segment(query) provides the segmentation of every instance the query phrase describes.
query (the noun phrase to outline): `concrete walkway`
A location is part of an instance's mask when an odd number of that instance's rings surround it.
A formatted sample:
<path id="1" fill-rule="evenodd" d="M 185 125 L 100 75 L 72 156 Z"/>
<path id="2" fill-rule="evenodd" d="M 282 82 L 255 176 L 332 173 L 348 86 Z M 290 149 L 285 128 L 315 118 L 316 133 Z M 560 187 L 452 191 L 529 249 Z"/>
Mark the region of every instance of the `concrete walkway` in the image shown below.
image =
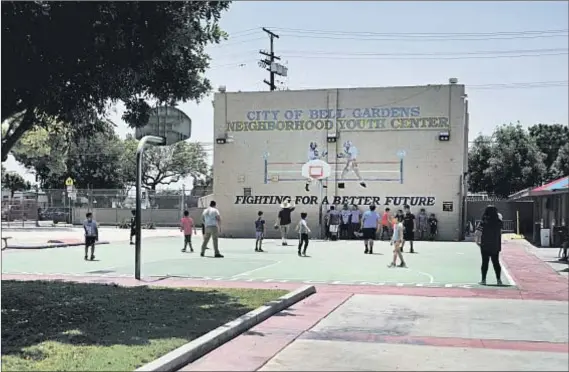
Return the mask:
<path id="1" fill-rule="evenodd" d="M 422 289 L 398 288 L 398 292 L 377 288 L 351 287 L 352 291 L 320 287 L 317 294 L 277 316 L 273 317 L 181 370 L 186 371 L 390 371 L 398 370 L 415 371 L 502 371 L 569 370 L 569 313 L 568 300 L 569 282 L 533 254 L 523 243 L 507 242 L 504 248 L 503 257 L 520 289 L 520 297 L 514 299 L 503 290 L 500 297 L 492 290 L 467 290 L 451 288 L 426 288 Z"/>

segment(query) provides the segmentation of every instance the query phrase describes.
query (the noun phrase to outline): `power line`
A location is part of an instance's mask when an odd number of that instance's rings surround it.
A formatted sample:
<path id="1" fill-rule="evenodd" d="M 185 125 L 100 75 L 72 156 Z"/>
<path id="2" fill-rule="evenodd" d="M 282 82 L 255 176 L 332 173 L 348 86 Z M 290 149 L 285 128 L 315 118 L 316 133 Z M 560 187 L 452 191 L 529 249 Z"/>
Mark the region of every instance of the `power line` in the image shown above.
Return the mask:
<path id="1" fill-rule="evenodd" d="M 569 52 L 569 48 L 551 48 L 549 49 L 524 49 L 502 50 L 481 51 L 465 52 L 439 52 L 417 53 L 398 52 L 396 53 L 353 52 L 335 51 L 314 51 L 292 50 L 284 50 L 280 53 L 287 54 L 285 53 L 308 54 L 319 54 L 326 55 L 335 54 L 351 56 L 426 56 L 458 55 L 481 55 L 490 54 L 533 53 Z"/>
<path id="2" fill-rule="evenodd" d="M 565 87 L 569 86 L 569 81 L 565 80 L 565 81 L 536 82 L 516 83 L 497 84 L 477 85 L 466 85 L 468 90 L 489 90 L 512 89 L 523 89 L 542 88 Z"/>
<path id="3" fill-rule="evenodd" d="M 283 51 L 289 53 L 294 52 L 298 54 L 286 54 L 284 57 L 292 59 L 336 59 L 359 60 L 453 60 L 476 59 L 492 59 L 515 58 L 561 56 L 569 54 L 569 49 L 556 48 L 558 49 L 513 50 L 495 51 L 459 52 L 454 54 L 450 52 L 428 53 L 362 53 L 356 52 L 352 53 L 319 51 L 315 51 L 316 55 L 309 55 L 307 51 Z M 254 60 L 242 60 L 240 61 L 217 65 L 211 65 L 210 69 L 226 67 L 244 67 Z M 234 56 L 250 54 L 250 52 L 230 54 Z"/>
<path id="4" fill-rule="evenodd" d="M 455 56 L 424 56 L 420 57 L 404 56 L 399 57 L 391 56 L 352 56 L 348 55 L 342 56 L 334 56 L 312 55 L 314 56 L 306 55 L 286 55 L 287 59 L 333 59 L 356 60 L 455 60 L 478 59 L 490 59 L 513 58 L 539 57 L 567 55 L 569 52 L 560 52 L 558 53 L 545 53 L 523 54 L 492 55 Z"/>
<path id="5" fill-rule="evenodd" d="M 347 40 L 370 41 L 387 41 L 410 42 L 431 42 L 454 41 L 477 41 L 500 40 L 529 39 L 563 37 L 568 37 L 568 34 L 559 34 L 527 35 L 497 36 L 473 37 L 404 37 L 400 36 L 386 37 L 369 37 L 361 35 L 362 36 L 338 35 L 315 34 L 291 33 L 281 33 L 279 35 L 297 38 L 327 39 L 334 40 Z"/>
<path id="6" fill-rule="evenodd" d="M 414 37 L 434 36 L 438 37 L 455 36 L 479 36 L 508 36 L 531 35 L 556 34 L 568 33 L 569 29 L 537 30 L 512 31 L 490 32 L 464 33 L 459 32 L 445 33 L 427 33 L 423 32 L 415 33 L 398 32 L 392 33 L 370 32 L 334 30 L 310 29 L 283 28 L 281 27 L 272 27 L 273 29 L 287 32 L 310 33 L 317 34 L 340 35 L 380 36 Z"/>

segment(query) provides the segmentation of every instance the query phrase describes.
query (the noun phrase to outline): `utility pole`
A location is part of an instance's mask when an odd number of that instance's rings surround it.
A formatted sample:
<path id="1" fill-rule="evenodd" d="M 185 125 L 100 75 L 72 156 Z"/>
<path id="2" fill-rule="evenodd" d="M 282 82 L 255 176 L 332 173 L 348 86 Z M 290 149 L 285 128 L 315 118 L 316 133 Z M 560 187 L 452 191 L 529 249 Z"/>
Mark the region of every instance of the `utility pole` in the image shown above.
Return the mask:
<path id="1" fill-rule="evenodd" d="M 271 91 L 276 90 L 275 81 L 275 75 L 278 73 L 274 67 L 275 61 L 282 59 L 274 54 L 274 39 L 280 36 L 263 27 L 262 30 L 269 35 L 270 43 L 270 51 L 260 50 L 260 54 L 269 58 L 264 58 L 259 61 L 259 66 L 269 71 L 270 75 L 270 81 L 262 80 L 269 86 Z"/>

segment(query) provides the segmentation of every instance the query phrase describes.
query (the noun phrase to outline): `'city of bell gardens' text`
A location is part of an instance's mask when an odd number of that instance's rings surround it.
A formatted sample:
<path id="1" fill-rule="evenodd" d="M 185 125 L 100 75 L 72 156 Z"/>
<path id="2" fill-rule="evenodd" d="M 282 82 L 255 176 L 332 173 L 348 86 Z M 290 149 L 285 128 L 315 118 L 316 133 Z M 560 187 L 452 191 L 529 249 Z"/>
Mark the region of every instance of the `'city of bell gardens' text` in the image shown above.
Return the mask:
<path id="1" fill-rule="evenodd" d="M 311 109 L 307 110 L 295 109 L 282 110 L 278 109 L 248 111 L 243 120 L 227 122 L 226 131 L 231 132 L 264 131 L 302 131 L 335 130 L 347 131 L 370 130 L 428 130 L 449 128 L 449 118 L 444 116 L 423 116 L 419 107 L 397 107 L 381 108 L 373 107 L 371 108 L 339 109 L 335 110 L 325 109 Z"/>

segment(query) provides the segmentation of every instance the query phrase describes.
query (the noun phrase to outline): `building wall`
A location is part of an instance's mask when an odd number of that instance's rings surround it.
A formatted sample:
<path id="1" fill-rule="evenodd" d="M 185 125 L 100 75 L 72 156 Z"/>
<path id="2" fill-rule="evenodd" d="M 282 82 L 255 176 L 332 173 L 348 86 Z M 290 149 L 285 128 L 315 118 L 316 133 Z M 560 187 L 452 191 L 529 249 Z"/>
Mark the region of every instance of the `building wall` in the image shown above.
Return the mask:
<path id="1" fill-rule="evenodd" d="M 324 204 L 323 210 L 330 204 L 357 204 L 363 211 L 373 202 L 381 210 L 388 206 L 393 210 L 401 208 L 407 202 L 415 213 L 422 207 L 438 216 L 440 223 L 440 240 L 458 240 L 461 236 L 461 221 L 466 218 L 462 211 L 464 188 L 462 176 L 466 171 L 468 125 L 464 85 L 428 85 L 427 86 L 232 93 L 216 93 L 214 100 L 214 134 L 217 139 L 228 136 L 229 142 L 214 146 L 214 198 L 222 215 L 222 232 L 225 237 L 251 237 L 254 233 L 252 226 L 258 210 L 262 210 L 268 223 L 273 226 L 282 200 L 289 199 L 297 205 L 296 212 L 306 211 L 312 231 L 318 231 L 320 201 Z M 331 166 L 331 176 L 323 183 L 322 196 L 317 182 L 312 185 L 309 193 L 305 191 L 305 178 L 301 173 L 301 168 L 308 160 L 309 144 L 316 141 L 319 151 L 328 151 L 326 160 Z M 353 173 L 348 172 L 344 190 L 338 187 L 345 161 L 336 157 L 343 152 L 344 141 L 351 141 L 359 153 L 357 159 L 361 176 L 366 180 L 367 188 L 360 187 Z M 439 136 L 441 131 L 450 131 L 450 142 L 440 142 Z M 271 228 L 267 230 L 270 237 L 276 237 L 278 232 Z M 452 204 L 452 211 L 443 211 L 443 203 L 447 206 Z M 336 136 L 337 140 L 334 144 L 328 141 L 328 136 Z M 293 224 L 299 220 L 299 213 L 294 213 Z"/>

